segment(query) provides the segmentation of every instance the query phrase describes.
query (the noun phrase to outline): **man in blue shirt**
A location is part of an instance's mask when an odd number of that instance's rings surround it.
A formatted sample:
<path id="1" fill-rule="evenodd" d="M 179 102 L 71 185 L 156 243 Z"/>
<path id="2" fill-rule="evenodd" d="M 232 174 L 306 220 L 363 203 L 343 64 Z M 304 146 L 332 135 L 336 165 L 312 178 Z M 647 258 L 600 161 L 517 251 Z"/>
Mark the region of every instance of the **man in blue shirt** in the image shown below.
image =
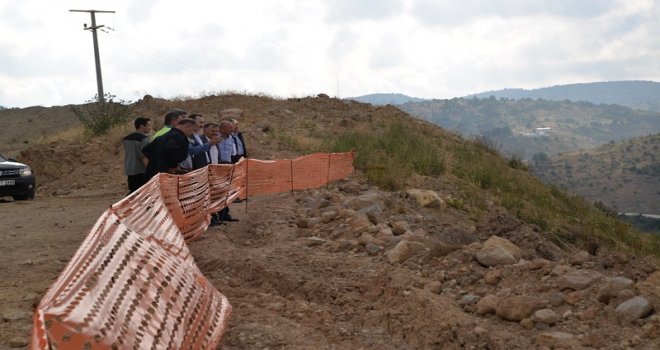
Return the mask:
<path id="1" fill-rule="evenodd" d="M 221 139 L 220 146 L 220 152 L 219 156 L 220 164 L 232 164 L 232 156 L 235 156 L 237 154 L 236 145 L 232 136 L 234 128 L 234 124 L 229 120 L 224 120 L 220 122 L 220 135 Z"/>

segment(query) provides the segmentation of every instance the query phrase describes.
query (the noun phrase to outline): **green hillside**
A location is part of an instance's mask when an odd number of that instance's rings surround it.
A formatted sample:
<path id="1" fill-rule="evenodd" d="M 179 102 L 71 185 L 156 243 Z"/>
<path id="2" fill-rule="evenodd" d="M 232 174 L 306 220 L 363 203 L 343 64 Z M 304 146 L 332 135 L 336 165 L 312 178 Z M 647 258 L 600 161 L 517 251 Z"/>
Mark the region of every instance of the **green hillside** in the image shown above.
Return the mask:
<path id="1" fill-rule="evenodd" d="M 518 155 L 523 158 L 530 159 L 537 153 L 551 155 L 583 149 L 591 149 L 611 141 L 618 141 L 660 132 L 660 113 L 637 110 L 617 105 L 598 105 L 588 102 L 582 102 L 535 100 L 528 98 L 517 100 L 491 97 L 486 99 L 468 98 L 456 98 L 449 100 L 432 100 L 402 104 L 400 108 L 413 115 L 468 137 L 483 136 L 505 153 Z M 546 130 L 541 130 L 536 128 L 551 128 Z"/>
<path id="2" fill-rule="evenodd" d="M 592 150 L 561 154 L 544 161 L 536 162 L 533 166 L 534 173 L 547 182 L 552 183 L 594 201 L 600 201 L 620 212 L 654 214 L 660 214 L 660 133 L 616 143 L 612 142 Z"/>
<path id="3" fill-rule="evenodd" d="M 614 81 L 610 82 L 598 82 L 563 85 L 529 90 L 523 89 L 507 89 L 485 92 L 468 96 L 469 97 L 487 98 L 491 96 L 498 98 L 522 99 L 527 98 L 553 100 L 560 101 L 564 100 L 579 101 L 585 101 L 597 104 L 617 104 L 633 108 L 646 110 L 660 112 L 660 83 L 651 81 Z"/>

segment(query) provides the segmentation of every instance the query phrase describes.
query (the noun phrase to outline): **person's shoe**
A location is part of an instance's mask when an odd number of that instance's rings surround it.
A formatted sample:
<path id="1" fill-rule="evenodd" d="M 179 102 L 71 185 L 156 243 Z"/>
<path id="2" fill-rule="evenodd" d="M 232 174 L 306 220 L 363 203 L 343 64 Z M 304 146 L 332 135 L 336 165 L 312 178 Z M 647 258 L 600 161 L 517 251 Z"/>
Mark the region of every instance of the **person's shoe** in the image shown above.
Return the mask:
<path id="1" fill-rule="evenodd" d="M 234 218 L 229 215 L 226 215 L 223 219 L 222 221 L 229 222 L 237 222 L 241 220 Z"/>

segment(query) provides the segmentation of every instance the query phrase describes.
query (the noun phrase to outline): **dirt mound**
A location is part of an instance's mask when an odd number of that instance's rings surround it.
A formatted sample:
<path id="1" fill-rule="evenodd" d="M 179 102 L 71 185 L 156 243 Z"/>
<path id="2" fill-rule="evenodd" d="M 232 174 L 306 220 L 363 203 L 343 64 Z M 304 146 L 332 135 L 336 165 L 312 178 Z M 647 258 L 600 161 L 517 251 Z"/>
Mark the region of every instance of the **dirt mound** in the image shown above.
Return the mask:
<path id="1" fill-rule="evenodd" d="M 259 159 L 291 158 L 300 155 L 294 148 L 303 149 L 318 145 L 320 136 L 333 134 L 342 129 L 365 129 L 371 127 L 374 120 L 403 117 L 404 113 L 392 107 L 374 107 L 369 105 L 332 99 L 310 98 L 279 100 L 256 96 L 236 95 L 221 95 L 186 101 L 173 101 L 151 98 L 138 101 L 133 107 L 133 115 L 151 118 L 154 122 L 156 130 L 162 126 L 163 117 L 171 108 L 181 108 L 191 113 L 203 113 L 206 122 L 217 121 L 227 115 L 238 117 L 251 157 Z M 95 138 L 85 137 L 80 129 L 68 138 L 40 144 L 23 150 L 18 157 L 19 161 L 30 164 L 35 170 L 38 182 L 38 195 L 81 195 L 103 193 L 122 193 L 127 187 L 123 169 L 123 153 L 121 139 L 132 130 L 130 121 L 109 133 Z M 317 137 L 297 135 L 310 134 L 310 128 Z"/>
<path id="2" fill-rule="evenodd" d="M 21 151 L 47 141 L 61 139 L 71 136 L 68 132 L 80 126 L 79 122 L 71 110 L 69 106 L 62 106 L 46 108 L 47 107 L 33 106 L 35 107 L 8 109 L 0 110 L 0 123 L 3 127 L 3 131 L 0 135 L 0 153 L 8 157 L 17 157 Z"/>

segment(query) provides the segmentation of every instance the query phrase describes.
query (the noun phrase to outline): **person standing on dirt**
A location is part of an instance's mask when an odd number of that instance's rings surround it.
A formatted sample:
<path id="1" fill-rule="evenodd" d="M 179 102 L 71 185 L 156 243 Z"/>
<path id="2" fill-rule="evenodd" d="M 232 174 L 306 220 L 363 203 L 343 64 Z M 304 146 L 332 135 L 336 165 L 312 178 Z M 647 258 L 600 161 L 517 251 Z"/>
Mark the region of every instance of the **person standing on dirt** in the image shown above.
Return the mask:
<path id="1" fill-rule="evenodd" d="M 149 144 L 149 137 L 147 136 L 151 131 L 152 127 L 150 118 L 139 117 L 134 120 L 134 126 L 136 131 L 124 137 L 122 142 L 124 147 L 125 154 L 124 165 L 125 174 L 127 178 L 129 193 L 130 194 L 146 183 L 145 171 L 148 160 L 143 153 L 143 149 Z"/>
<path id="2" fill-rule="evenodd" d="M 232 123 L 234 125 L 234 129 L 231 135 L 234 140 L 235 145 L 236 149 L 236 154 L 232 156 L 231 163 L 237 163 L 242 158 L 247 158 L 247 152 L 244 139 L 242 133 L 238 129 L 238 121 L 235 119 L 229 119 Z"/>
<path id="3" fill-rule="evenodd" d="M 236 155 L 236 146 L 232 134 L 234 130 L 234 124 L 229 120 L 224 120 L 220 122 L 219 129 L 221 141 L 219 145 L 219 164 L 231 164 L 232 156 Z M 229 213 L 229 208 L 225 207 L 216 214 L 219 222 L 236 221 L 240 221 L 232 217 Z"/>
<path id="4" fill-rule="evenodd" d="M 183 110 L 179 109 L 171 109 L 166 115 L 164 121 L 164 126 L 154 134 L 151 138 L 152 143 L 156 138 L 164 135 L 171 130 L 174 125 L 177 125 L 178 122 L 183 119 L 187 117 L 187 112 Z"/>
<path id="5" fill-rule="evenodd" d="M 198 169 L 207 165 L 210 161 L 208 153 L 211 148 L 219 143 L 218 136 L 203 140 L 203 132 L 204 120 L 202 114 L 191 114 L 189 118 L 195 120 L 195 131 L 189 139 L 190 144 L 188 152 L 189 156 L 184 163 L 192 169 Z"/>
<path id="6" fill-rule="evenodd" d="M 220 145 L 219 164 L 232 164 L 232 157 L 237 154 L 236 145 L 232 136 L 234 129 L 234 124 L 229 120 L 224 120 L 220 122 L 220 136 L 221 140 Z"/>
<path id="7" fill-rule="evenodd" d="M 189 142 L 188 138 L 195 132 L 195 121 L 191 119 L 183 119 L 167 133 L 153 141 L 143 149 L 143 152 L 149 160 L 145 173 L 147 180 L 161 172 L 173 174 L 179 174 L 185 172 L 178 164 L 185 160 L 188 155 Z"/>

